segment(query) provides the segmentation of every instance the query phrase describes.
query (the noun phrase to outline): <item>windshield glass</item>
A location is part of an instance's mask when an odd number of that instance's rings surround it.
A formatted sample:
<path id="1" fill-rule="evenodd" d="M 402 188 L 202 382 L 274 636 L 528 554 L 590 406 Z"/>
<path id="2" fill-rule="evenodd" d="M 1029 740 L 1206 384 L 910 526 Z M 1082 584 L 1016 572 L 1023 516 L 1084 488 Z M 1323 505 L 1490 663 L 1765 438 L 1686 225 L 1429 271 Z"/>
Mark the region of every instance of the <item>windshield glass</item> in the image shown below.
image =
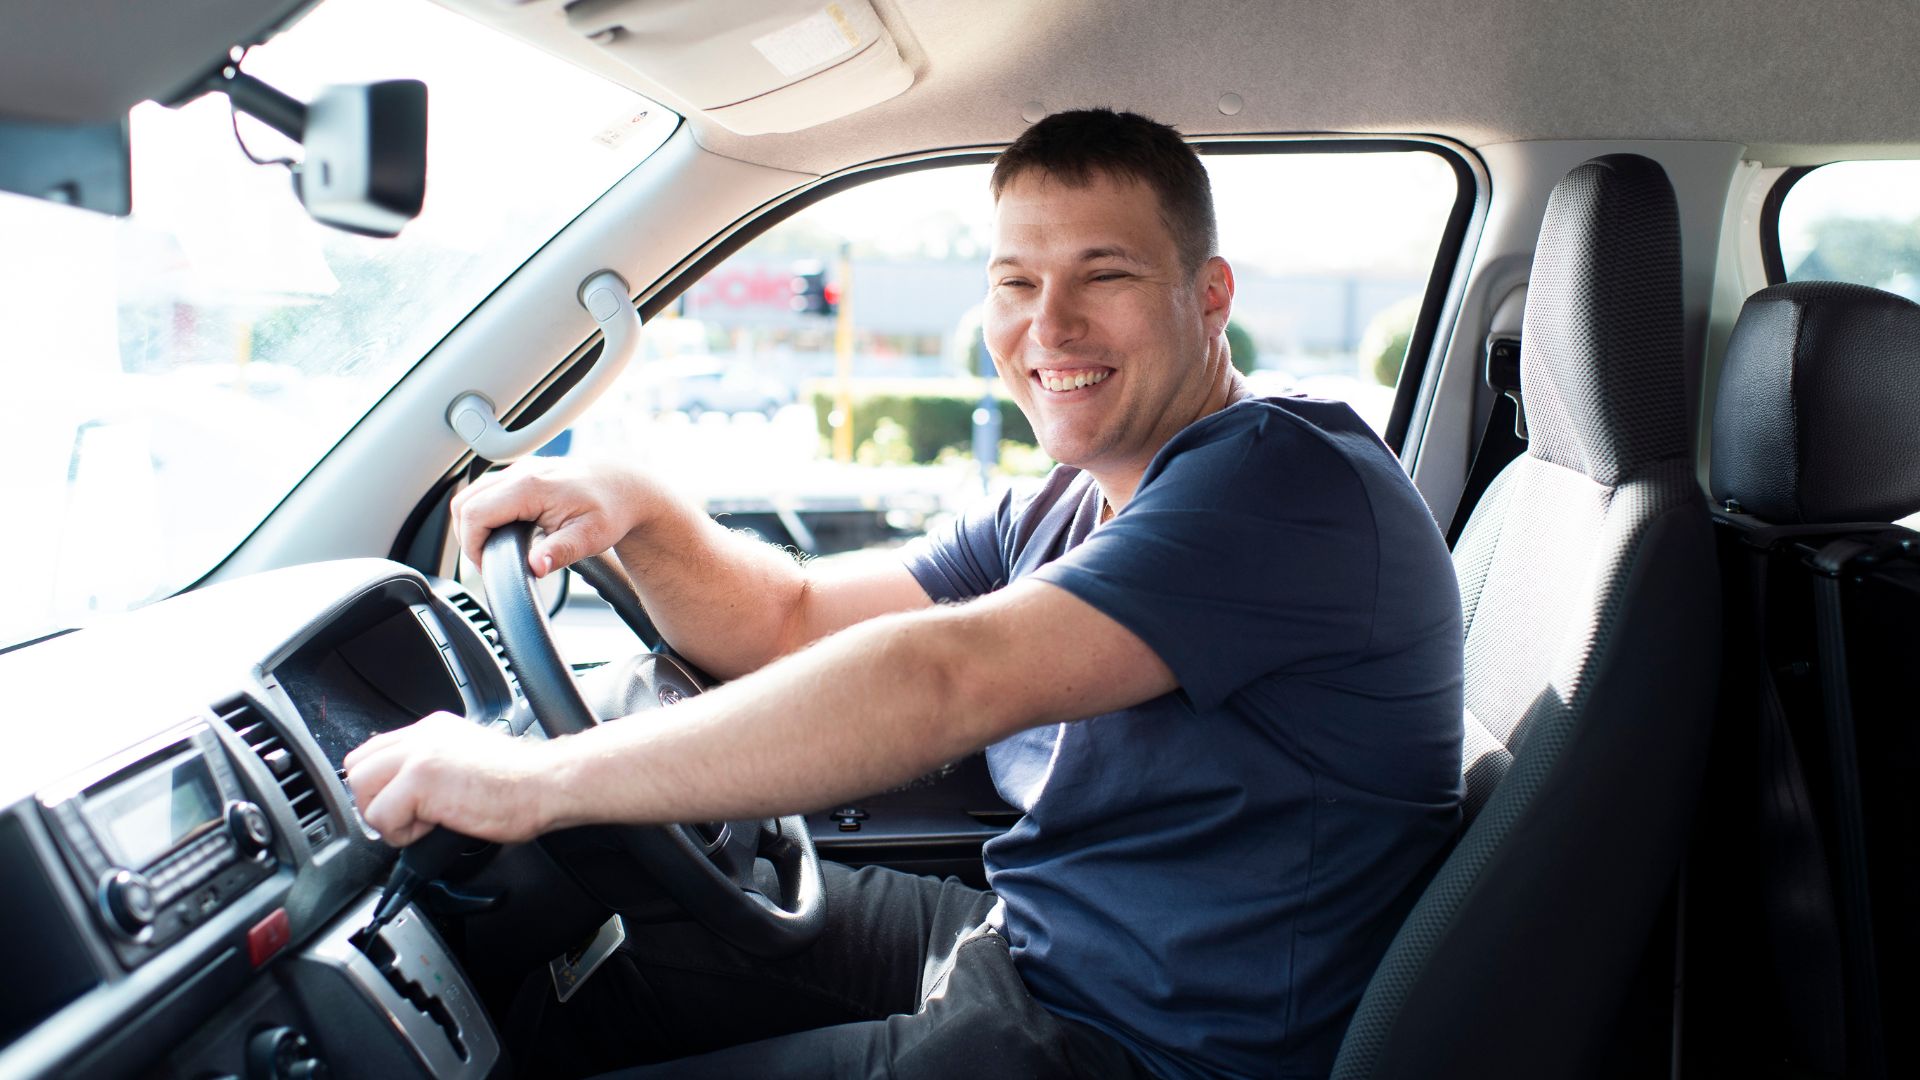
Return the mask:
<path id="1" fill-rule="evenodd" d="M 678 117 L 637 95 L 422 0 L 328 0 L 291 30 L 245 57 L 245 70 L 304 100 L 325 85 L 418 77 L 429 85 L 429 176 L 424 211 L 396 240 L 362 238 L 315 224 L 296 201 L 285 168 L 255 166 L 241 153 L 225 98 L 209 95 L 175 111 L 147 102 L 131 113 L 133 214 L 124 220 L 0 193 L 0 378 L 6 381 L 7 458 L 0 487 L 12 526 L 0 536 L 0 647 L 171 595 L 217 565 L 386 391 L 530 254 L 668 138 Z M 237 125 L 254 155 L 268 159 L 298 149 L 243 117 Z"/>

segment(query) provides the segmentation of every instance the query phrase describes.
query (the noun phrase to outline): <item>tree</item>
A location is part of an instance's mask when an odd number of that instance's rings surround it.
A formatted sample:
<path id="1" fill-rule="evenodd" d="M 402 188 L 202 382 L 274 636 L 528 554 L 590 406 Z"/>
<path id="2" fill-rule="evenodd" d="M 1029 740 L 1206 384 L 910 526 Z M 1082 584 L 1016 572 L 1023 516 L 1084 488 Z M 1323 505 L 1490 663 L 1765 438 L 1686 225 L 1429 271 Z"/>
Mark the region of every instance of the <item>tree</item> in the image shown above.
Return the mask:
<path id="1" fill-rule="evenodd" d="M 1414 295 L 1396 302 L 1376 314 L 1362 333 L 1358 350 L 1361 371 L 1372 375 L 1377 382 L 1385 386 L 1396 385 L 1420 310 L 1422 297 Z"/>

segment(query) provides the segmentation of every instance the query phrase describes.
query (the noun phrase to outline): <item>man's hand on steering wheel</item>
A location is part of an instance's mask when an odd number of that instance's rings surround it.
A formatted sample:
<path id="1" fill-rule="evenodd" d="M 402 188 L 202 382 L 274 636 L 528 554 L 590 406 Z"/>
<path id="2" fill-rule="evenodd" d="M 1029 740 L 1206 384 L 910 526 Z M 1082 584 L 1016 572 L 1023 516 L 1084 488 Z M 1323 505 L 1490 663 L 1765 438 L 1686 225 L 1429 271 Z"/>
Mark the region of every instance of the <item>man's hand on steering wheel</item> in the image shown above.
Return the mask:
<path id="1" fill-rule="evenodd" d="M 453 714 L 438 711 L 409 726 L 375 736 L 348 754 L 343 763 L 364 819 L 390 844 L 405 847 L 438 825 L 478 839 L 510 844 L 530 840 L 555 827 L 550 744 L 516 739 Z"/>
<path id="2" fill-rule="evenodd" d="M 494 529 L 510 522 L 530 521 L 542 530 L 529 552 L 529 569 L 537 578 L 610 548 L 627 536 L 644 518 L 649 507 L 665 496 L 645 473 L 616 463 L 532 457 L 480 478 L 454 496 L 451 505 L 452 519 L 465 556 L 477 566 L 482 564 L 485 544 Z"/>

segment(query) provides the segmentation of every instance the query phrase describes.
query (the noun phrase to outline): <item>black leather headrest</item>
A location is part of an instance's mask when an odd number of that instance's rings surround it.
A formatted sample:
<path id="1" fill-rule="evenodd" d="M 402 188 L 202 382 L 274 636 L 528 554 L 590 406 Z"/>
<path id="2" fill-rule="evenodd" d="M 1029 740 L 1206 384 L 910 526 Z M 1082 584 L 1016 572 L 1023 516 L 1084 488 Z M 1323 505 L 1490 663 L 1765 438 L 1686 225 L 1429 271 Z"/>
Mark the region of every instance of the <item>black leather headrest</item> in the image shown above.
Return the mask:
<path id="1" fill-rule="evenodd" d="M 1714 501 L 1775 524 L 1890 522 L 1920 510 L 1920 305 L 1878 289 L 1845 283 L 1801 282 L 1768 287 L 1747 299 L 1732 334 L 1720 378 L 1713 425 L 1710 487 Z"/>
<path id="2" fill-rule="evenodd" d="M 1663 168 L 1638 155 L 1609 155 L 1579 165 L 1556 185 L 1549 198 L 1529 281 L 1522 338 L 1521 377 L 1531 455 L 1580 471 L 1603 484 L 1613 485 L 1646 467 L 1688 454 L 1688 425 L 1684 392 L 1680 233 L 1675 197 Z"/>

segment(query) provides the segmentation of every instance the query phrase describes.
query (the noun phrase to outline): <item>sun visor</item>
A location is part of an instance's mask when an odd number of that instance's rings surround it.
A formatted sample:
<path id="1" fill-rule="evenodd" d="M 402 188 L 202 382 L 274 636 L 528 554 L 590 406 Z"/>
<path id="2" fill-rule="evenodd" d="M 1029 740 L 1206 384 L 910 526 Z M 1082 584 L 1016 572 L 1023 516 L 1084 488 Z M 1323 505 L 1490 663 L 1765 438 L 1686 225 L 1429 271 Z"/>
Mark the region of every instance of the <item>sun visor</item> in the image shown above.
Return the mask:
<path id="1" fill-rule="evenodd" d="M 565 8 L 569 26 L 606 53 L 734 133 L 746 135 L 796 131 L 847 115 L 902 93 L 913 81 L 912 73 L 868 0 L 735 0 L 577 0 Z"/>

